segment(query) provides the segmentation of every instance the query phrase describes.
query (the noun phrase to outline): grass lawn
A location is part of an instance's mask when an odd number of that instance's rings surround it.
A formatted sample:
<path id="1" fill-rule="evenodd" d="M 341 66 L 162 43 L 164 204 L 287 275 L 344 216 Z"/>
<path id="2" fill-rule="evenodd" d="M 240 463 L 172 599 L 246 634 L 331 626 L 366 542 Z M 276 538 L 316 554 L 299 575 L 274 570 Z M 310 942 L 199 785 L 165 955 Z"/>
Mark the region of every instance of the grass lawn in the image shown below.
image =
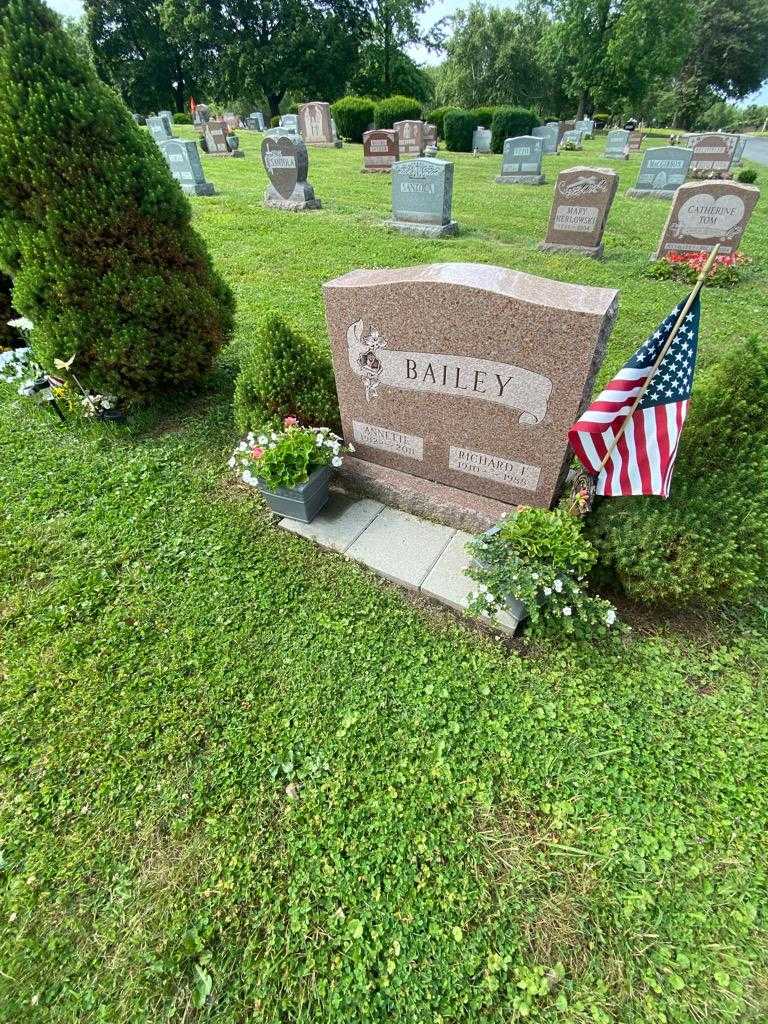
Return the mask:
<path id="1" fill-rule="evenodd" d="M 495 186 L 500 157 L 456 156 L 454 210 L 462 235 L 438 242 L 390 235 L 376 225 L 389 211 L 389 179 L 360 173 L 361 147 L 312 151 L 310 176 L 324 210 L 300 216 L 265 210 L 258 136 L 241 135 L 246 160 L 203 159 L 219 196 L 193 200 L 196 223 L 238 299 L 237 336 L 205 390 L 136 417 L 128 429 L 56 423 L 3 389 L 0 399 L 0 758 L 2 766 L 0 873 L 0 1021 L 62 1024 L 188 1022 L 300 1024 L 509 1022 L 524 1018 L 578 1024 L 765 1021 L 768 1017 L 766 854 L 768 746 L 764 681 L 768 670 L 767 607 L 667 622 L 642 618 L 619 648 L 503 643 L 272 526 L 257 498 L 230 483 L 225 464 L 236 437 L 231 422 L 232 381 L 239 348 L 274 310 L 326 345 L 321 283 L 354 268 L 465 260 L 493 263 L 565 280 L 620 288 L 620 313 L 600 379 L 604 381 L 680 298 L 685 289 L 642 276 L 669 205 L 625 198 L 641 159 L 611 163 L 623 180 L 607 225 L 605 261 L 540 253 L 557 166 L 601 162 L 602 142 L 588 143 L 584 153 L 545 158 L 546 188 Z M 713 289 L 704 296 L 700 358 L 705 364 L 737 338 L 764 328 L 768 314 L 768 203 L 759 203 L 741 247 L 756 260 L 749 280 L 733 292 Z"/>

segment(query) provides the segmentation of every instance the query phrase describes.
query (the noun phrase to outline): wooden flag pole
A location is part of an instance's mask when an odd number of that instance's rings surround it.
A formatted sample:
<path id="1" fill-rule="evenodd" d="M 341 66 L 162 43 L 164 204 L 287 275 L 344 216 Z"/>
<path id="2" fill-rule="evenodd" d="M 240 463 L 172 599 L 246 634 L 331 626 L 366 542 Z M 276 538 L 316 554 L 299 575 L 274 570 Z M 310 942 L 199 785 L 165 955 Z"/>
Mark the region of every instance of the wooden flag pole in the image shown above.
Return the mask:
<path id="1" fill-rule="evenodd" d="M 597 478 L 605 467 L 647 390 L 660 365 L 672 344 L 690 309 L 705 283 L 719 250 L 719 242 L 712 249 L 688 299 L 670 333 L 667 340 L 660 351 L 642 388 L 636 397 L 619 430 L 607 450 L 597 471 Z"/>

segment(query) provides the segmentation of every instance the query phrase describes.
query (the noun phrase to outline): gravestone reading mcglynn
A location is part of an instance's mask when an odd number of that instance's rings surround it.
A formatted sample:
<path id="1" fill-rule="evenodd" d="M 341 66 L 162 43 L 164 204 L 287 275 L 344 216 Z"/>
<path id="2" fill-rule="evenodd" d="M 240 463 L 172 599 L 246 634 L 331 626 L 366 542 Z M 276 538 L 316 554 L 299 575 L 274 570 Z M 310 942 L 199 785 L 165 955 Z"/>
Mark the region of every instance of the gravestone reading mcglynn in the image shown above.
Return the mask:
<path id="1" fill-rule="evenodd" d="M 566 433 L 589 399 L 617 310 L 617 291 L 558 282 L 495 266 L 459 262 L 398 269 L 354 271 L 325 285 L 324 294 L 344 436 L 356 446 L 355 464 L 362 460 L 373 473 L 399 471 L 418 493 L 420 478 L 446 485 L 445 502 L 470 492 L 508 503 L 549 507 L 558 499 L 571 457 Z"/>
<path id="2" fill-rule="evenodd" d="M 237 148 L 238 138 L 230 132 L 224 121 L 209 121 L 205 126 L 204 137 L 207 153 L 211 156 L 225 156 L 243 158 L 245 154 Z"/>
<path id="3" fill-rule="evenodd" d="M 627 195 L 638 198 L 646 197 L 668 199 L 673 197 L 677 188 L 685 182 L 692 154 L 691 150 L 684 147 L 663 146 L 651 148 L 644 152 L 642 164 L 634 187 L 627 190 Z"/>
<path id="4" fill-rule="evenodd" d="M 363 147 L 364 163 L 361 171 L 372 173 L 390 173 L 393 165 L 399 160 L 399 141 L 398 132 L 393 129 L 374 129 L 363 134 Z"/>
<path id="5" fill-rule="evenodd" d="M 506 139 L 503 146 L 501 174 L 495 179 L 497 183 L 508 184 L 540 185 L 545 183 L 545 177 L 541 172 L 543 148 L 543 139 L 535 136 L 521 136 Z"/>
<path id="6" fill-rule="evenodd" d="M 694 140 L 692 150 L 692 158 L 688 173 L 692 176 L 709 172 L 724 174 L 730 170 L 735 152 L 736 146 L 736 137 L 717 133 L 713 133 L 700 136 Z"/>
<path id="7" fill-rule="evenodd" d="M 405 120 L 393 123 L 393 129 L 398 132 L 400 157 L 407 156 L 421 156 L 424 148 L 423 131 L 423 122 L 419 120 Z"/>
<path id="8" fill-rule="evenodd" d="M 171 132 L 168 128 L 167 123 L 164 118 L 157 116 L 151 116 L 146 118 L 146 123 L 151 135 L 156 142 L 164 141 L 173 137 Z"/>
<path id="9" fill-rule="evenodd" d="M 564 149 L 568 147 L 573 147 L 577 150 L 582 150 L 582 132 L 576 128 L 563 133 L 560 144 L 560 148 Z"/>
<path id="10" fill-rule="evenodd" d="M 491 152 L 492 138 L 492 130 L 479 125 L 473 132 L 472 141 L 472 150 L 478 153 L 488 154 Z"/>
<path id="11" fill-rule="evenodd" d="M 203 196 L 210 196 L 216 194 L 213 184 L 206 181 L 196 143 L 192 140 L 170 139 L 163 140 L 158 143 L 167 161 L 173 177 L 178 181 L 185 194 Z"/>
<path id="12" fill-rule="evenodd" d="M 557 149 L 559 136 L 559 132 L 557 123 L 552 122 L 545 125 L 534 128 L 532 134 L 536 137 L 541 138 L 543 143 L 543 153 L 547 155 L 552 155 L 557 153 Z"/>
<path id="13" fill-rule="evenodd" d="M 303 139 L 297 134 L 285 132 L 277 136 L 266 133 L 261 148 L 263 164 L 270 181 L 264 199 L 264 204 L 269 207 L 294 212 L 320 209 L 321 201 L 316 198 L 312 186 L 307 182 L 308 168 L 308 152 Z"/>
<path id="14" fill-rule="evenodd" d="M 399 161 L 392 166 L 392 219 L 385 221 L 386 225 L 404 233 L 436 238 L 457 233 L 458 225 L 451 218 L 452 190 L 454 165 L 450 162 L 433 158 L 421 157 L 410 161 Z"/>
<path id="15" fill-rule="evenodd" d="M 605 145 L 604 158 L 628 160 L 629 151 L 629 139 L 630 133 L 623 129 L 615 129 L 608 132 Z"/>
<path id="16" fill-rule="evenodd" d="M 546 239 L 538 248 L 544 251 L 574 250 L 599 259 L 603 253 L 603 234 L 608 214 L 618 186 L 618 175 L 610 169 L 591 167 L 576 167 L 560 172 L 557 178 Z"/>
<path id="17" fill-rule="evenodd" d="M 298 129 L 307 145 L 330 148 L 342 146 L 335 136 L 330 111 L 330 104 L 326 102 L 314 101 L 300 105 L 298 116 Z"/>
<path id="18" fill-rule="evenodd" d="M 655 255 L 659 259 L 671 253 L 684 252 L 708 252 L 719 242 L 721 255 L 728 255 L 738 250 L 740 241 L 760 194 L 760 189 L 752 185 L 725 180 L 689 181 L 678 188 Z"/>

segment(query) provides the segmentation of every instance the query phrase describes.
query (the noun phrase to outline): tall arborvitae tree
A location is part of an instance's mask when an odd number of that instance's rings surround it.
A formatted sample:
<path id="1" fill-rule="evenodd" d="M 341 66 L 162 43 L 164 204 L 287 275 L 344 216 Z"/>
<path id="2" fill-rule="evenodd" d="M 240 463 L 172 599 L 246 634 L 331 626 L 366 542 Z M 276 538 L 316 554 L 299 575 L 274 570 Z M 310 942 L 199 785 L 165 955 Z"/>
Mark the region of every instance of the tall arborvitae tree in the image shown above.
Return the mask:
<path id="1" fill-rule="evenodd" d="M 191 226 L 191 206 L 171 176 L 161 153 L 146 131 L 139 129 L 115 93 L 102 82 L 62 29 L 60 20 L 39 0 L 0 0 L 0 264 L 14 279 L 14 305 L 34 322 L 34 347 L 37 358 L 50 368 L 54 358 L 76 358 L 72 368 L 93 387 L 137 398 L 190 384 L 206 373 L 232 329 L 233 303 L 230 291 L 212 267 L 205 245 Z"/>

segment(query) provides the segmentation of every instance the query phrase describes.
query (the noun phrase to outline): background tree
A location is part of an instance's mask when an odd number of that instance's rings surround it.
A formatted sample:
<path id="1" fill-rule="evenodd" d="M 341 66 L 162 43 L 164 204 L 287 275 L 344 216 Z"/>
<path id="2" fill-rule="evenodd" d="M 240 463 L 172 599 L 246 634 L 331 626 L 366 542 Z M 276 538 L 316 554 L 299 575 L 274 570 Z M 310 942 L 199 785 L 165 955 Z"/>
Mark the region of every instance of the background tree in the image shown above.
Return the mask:
<path id="1" fill-rule="evenodd" d="M 389 87 L 384 85 L 383 52 L 379 46 L 373 43 L 369 43 L 361 49 L 359 69 L 349 83 L 352 91 L 361 96 L 368 96 L 375 99 L 384 98 L 395 94 L 411 96 L 426 104 L 431 101 L 435 93 L 434 78 L 429 69 L 420 66 L 406 54 L 397 50 L 390 62 Z"/>
<path id="2" fill-rule="evenodd" d="M 75 357 L 76 374 L 95 389 L 139 399 L 196 381 L 210 369 L 214 356 L 231 334 L 233 303 L 230 291 L 213 269 L 204 243 L 192 228 L 190 204 L 171 176 L 162 154 L 147 132 L 138 128 L 115 92 L 105 85 L 62 28 L 59 18 L 40 0 L 13 0 L 0 10 L 0 267 L 13 278 L 13 304 L 34 322 L 33 344 L 37 358 L 50 370 L 54 359 Z"/>

